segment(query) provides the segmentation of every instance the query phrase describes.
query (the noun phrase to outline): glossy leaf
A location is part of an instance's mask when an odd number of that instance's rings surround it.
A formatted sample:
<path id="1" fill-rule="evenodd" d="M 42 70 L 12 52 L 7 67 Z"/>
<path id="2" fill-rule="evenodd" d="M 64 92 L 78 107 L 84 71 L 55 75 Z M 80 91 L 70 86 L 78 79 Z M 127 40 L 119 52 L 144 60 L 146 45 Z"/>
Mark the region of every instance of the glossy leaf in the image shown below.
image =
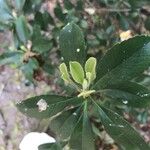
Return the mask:
<path id="1" fill-rule="evenodd" d="M 94 138 L 91 125 L 89 118 L 87 115 L 87 111 L 84 111 L 84 113 L 82 117 L 78 122 L 74 130 L 74 131 L 71 136 L 69 143 L 69 145 L 71 149 L 86 150 L 95 150 Z"/>
<path id="2" fill-rule="evenodd" d="M 47 144 L 43 144 L 38 147 L 38 150 L 62 150 L 61 146 L 59 145 L 61 144 L 53 143 L 45 143 Z"/>
<path id="3" fill-rule="evenodd" d="M 29 30 L 27 24 L 27 22 L 25 16 L 22 15 L 18 18 L 17 19 L 15 23 L 16 28 L 16 32 L 21 42 L 26 43 L 27 43 L 27 40 L 29 40 Z"/>
<path id="4" fill-rule="evenodd" d="M 70 67 L 70 73 L 75 82 L 76 82 L 82 85 L 84 78 L 84 71 L 81 65 L 80 64 L 80 63 L 73 61 L 69 63 Z"/>
<path id="5" fill-rule="evenodd" d="M 111 86 L 111 88 L 110 89 L 102 90 L 101 94 L 102 94 L 114 100 L 110 101 L 113 103 L 111 104 L 117 105 L 115 104 L 121 105 L 125 105 L 133 107 L 141 108 L 150 107 L 150 91 L 148 89 L 141 85 L 133 82 L 131 82 L 127 81 L 129 82 L 124 82 L 120 84 Z"/>
<path id="6" fill-rule="evenodd" d="M 119 44 L 117 44 L 109 50 L 103 58 L 99 61 L 97 69 L 97 81 L 95 85 L 94 86 L 95 89 L 103 89 L 108 87 L 113 84 L 115 84 L 118 82 L 126 81 L 131 79 L 137 76 L 150 66 L 150 37 L 146 36 L 137 36 L 133 38 L 122 42 Z"/>
<path id="7" fill-rule="evenodd" d="M 77 123 L 80 117 L 80 113 L 81 109 L 80 106 L 78 109 L 67 111 L 63 113 L 59 116 L 54 119 L 50 122 L 50 127 L 51 131 L 55 133 L 58 140 L 59 141 L 64 141 L 68 139 L 74 130 Z"/>
<path id="8" fill-rule="evenodd" d="M 101 121 L 105 128 L 105 129 L 110 136 L 122 147 L 126 150 L 146 150 L 150 149 L 150 148 L 146 142 L 140 136 L 133 127 L 131 127 L 129 123 L 126 121 L 120 116 L 116 113 L 110 110 L 103 107 L 101 107 L 97 105 L 95 105 L 98 110 Z"/>
<path id="9" fill-rule="evenodd" d="M 85 61 L 86 57 L 85 43 L 83 34 L 81 30 L 76 24 L 72 23 L 69 23 L 61 30 L 60 35 L 59 41 L 60 45 L 61 54 L 64 59 L 65 62 L 68 66 L 69 61 L 76 61 L 82 64 L 83 65 Z"/>
<path id="10" fill-rule="evenodd" d="M 70 98 L 61 96 L 53 95 L 40 95 L 42 96 L 38 96 L 30 98 L 17 104 L 18 109 L 23 113 L 31 117 L 40 118 L 38 119 L 48 118 L 53 116 L 64 110 L 67 106 L 67 108 L 72 108 L 71 106 L 75 107 L 79 106 L 82 101 L 82 98 Z M 38 106 L 37 104 L 40 100 L 44 100 L 46 104 L 46 109 L 42 111 L 40 111 Z"/>

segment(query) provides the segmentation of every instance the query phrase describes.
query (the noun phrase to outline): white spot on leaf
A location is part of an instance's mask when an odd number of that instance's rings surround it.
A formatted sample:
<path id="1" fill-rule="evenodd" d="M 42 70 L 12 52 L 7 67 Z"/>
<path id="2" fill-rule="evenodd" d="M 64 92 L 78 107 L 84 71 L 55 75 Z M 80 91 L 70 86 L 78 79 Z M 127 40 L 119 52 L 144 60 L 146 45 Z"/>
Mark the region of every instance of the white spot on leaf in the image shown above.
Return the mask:
<path id="1" fill-rule="evenodd" d="M 125 104 L 127 104 L 129 102 L 126 100 L 121 101 Z"/>
<path id="2" fill-rule="evenodd" d="M 73 115 L 76 116 L 77 116 L 77 113 L 74 112 Z"/>
<path id="3" fill-rule="evenodd" d="M 37 103 L 39 111 L 40 112 L 45 111 L 46 110 L 48 106 L 46 101 L 44 99 L 40 99 Z"/>
<path id="4" fill-rule="evenodd" d="M 75 51 L 80 52 L 80 49 L 79 48 Z"/>

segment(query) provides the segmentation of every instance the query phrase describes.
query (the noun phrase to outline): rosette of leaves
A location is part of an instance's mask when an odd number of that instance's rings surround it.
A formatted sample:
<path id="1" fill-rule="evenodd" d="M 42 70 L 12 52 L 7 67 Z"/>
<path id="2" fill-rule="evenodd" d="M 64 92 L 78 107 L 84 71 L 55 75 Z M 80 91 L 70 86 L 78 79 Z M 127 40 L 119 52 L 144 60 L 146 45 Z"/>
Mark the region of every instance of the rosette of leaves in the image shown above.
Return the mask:
<path id="1" fill-rule="evenodd" d="M 39 119 L 50 118 L 50 128 L 56 135 L 56 139 L 59 144 L 56 147 L 55 143 L 53 146 L 58 149 L 64 149 L 59 147 L 67 145 L 71 148 L 69 149 L 88 150 L 96 150 L 95 143 L 96 135 L 93 131 L 93 123 L 90 118 L 99 118 L 106 131 L 115 141 L 122 150 L 146 150 L 150 149 L 149 145 L 144 140 L 134 128 L 114 109 L 105 104 L 105 101 L 109 101 L 110 104 L 114 106 L 125 106 L 135 108 L 146 108 L 150 107 L 150 93 L 148 89 L 132 80 L 139 75 L 150 66 L 150 36 L 137 36 L 117 44 L 107 51 L 104 57 L 97 61 L 94 57 L 87 58 L 84 38 L 82 32 L 78 26 L 73 23 L 69 23 L 60 31 L 60 46 L 61 54 L 64 60 L 64 62 L 59 66 L 61 77 L 64 81 L 66 85 L 70 84 L 76 88 L 76 92 L 73 96 L 49 95 L 43 95 L 30 98 L 17 104 L 18 109 L 23 113 L 31 117 L 34 117 Z M 51 149 L 52 144 L 44 144 L 39 147 L 40 150 L 47 150 Z"/>

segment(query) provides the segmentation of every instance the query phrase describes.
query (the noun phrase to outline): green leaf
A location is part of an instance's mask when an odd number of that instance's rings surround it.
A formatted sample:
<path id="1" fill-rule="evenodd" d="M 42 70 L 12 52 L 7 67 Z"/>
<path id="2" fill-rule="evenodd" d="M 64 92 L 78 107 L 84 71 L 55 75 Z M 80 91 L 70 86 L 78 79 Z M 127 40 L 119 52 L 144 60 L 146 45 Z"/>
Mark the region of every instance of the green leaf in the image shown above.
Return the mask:
<path id="1" fill-rule="evenodd" d="M 71 98 L 55 95 L 40 95 L 42 96 L 38 96 L 30 98 L 17 104 L 18 109 L 23 113 L 28 116 L 38 118 L 40 119 L 49 118 L 59 113 L 65 109 L 66 107 L 72 109 L 70 108 L 76 107 L 80 105 L 82 101 L 82 98 Z M 43 110 L 36 104 L 40 101 L 44 101 L 44 105 L 46 105 L 45 110 Z M 41 105 L 42 107 L 42 104 Z"/>
<path id="2" fill-rule="evenodd" d="M 33 44 L 32 50 L 41 54 L 46 52 L 50 50 L 51 50 L 51 49 L 53 45 L 51 41 L 51 40 L 48 39 L 42 36 L 44 35 L 41 34 L 41 30 L 40 27 L 36 25 L 37 26 L 34 26 L 32 38 L 32 46 Z"/>
<path id="3" fill-rule="evenodd" d="M 110 110 L 100 106 L 96 105 L 97 110 L 98 108 L 99 115 L 101 119 L 102 124 L 103 124 L 108 134 L 122 147 L 126 150 L 146 150 L 150 149 L 150 148 L 146 142 L 140 136 L 133 127 L 131 127 L 129 123 L 126 121 L 120 116 L 116 113 Z"/>
<path id="4" fill-rule="evenodd" d="M 15 0 L 15 6 L 17 10 L 21 11 L 25 3 L 25 0 Z"/>
<path id="5" fill-rule="evenodd" d="M 61 78 L 67 83 L 69 83 L 70 79 L 71 80 L 69 76 L 69 75 L 66 64 L 65 63 L 61 63 L 63 64 L 60 64 L 59 69 L 61 73 Z"/>
<path id="6" fill-rule="evenodd" d="M 8 5 L 6 1 L 7 0 L 0 0 L 0 22 L 2 22 L 2 23 L 10 20 L 14 18 L 13 17 L 11 13 L 11 10 Z"/>
<path id="7" fill-rule="evenodd" d="M 51 131 L 55 133 L 56 135 L 57 140 L 60 141 L 64 141 L 68 139 L 74 130 L 77 123 L 80 117 L 81 107 L 78 107 L 80 108 L 73 110 L 75 109 L 67 111 L 63 113 L 59 116 L 54 119 L 50 122 L 50 127 Z"/>
<path id="8" fill-rule="evenodd" d="M 6 52 L 1 54 L 0 57 L 0 65 L 13 64 L 17 64 L 15 65 L 19 64 L 18 65 L 22 62 L 23 54 L 23 53 L 15 51 L 13 52 Z"/>
<path id="9" fill-rule="evenodd" d="M 70 71 L 71 75 L 75 82 L 76 82 L 82 85 L 84 78 L 84 71 L 81 65 L 80 64 L 80 63 L 73 61 L 72 61 L 69 63 L 70 67 Z"/>
<path id="10" fill-rule="evenodd" d="M 47 12 L 42 13 L 38 11 L 35 15 L 35 23 L 34 21 L 35 25 L 38 25 L 42 28 L 40 29 L 47 30 L 49 24 L 50 24 L 54 25 L 54 21 L 51 15 Z"/>
<path id="11" fill-rule="evenodd" d="M 150 107 L 150 91 L 148 89 L 141 85 L 133 82 L 129 82 L 124 82 L 123 83 L 111 86 L 111 88 L 109 89 L 102 90 L 101 94 L 102 94 L 114 100 L 110 101 L 112 100 L 109 101 L 113 103 L 111 104 L 117 105 L 115 104 L 121 105 L 125 105 L 133 107 L 141 108 Z"/>
<path id="12" fill-rule="evenodd" d="M 55 16 L 61 21 L 63 22 L 65 20 L 65 16 L 66 16 L 63 12 L 62 8 L 58 2 L 56 6 L 54 9 Z"/>
<path id="13" fill-rule="evenodd" d="M 150 66 L 150 37 L 148 36 L 137 36 L 135 37 L 130 39 L 122 42 L 119 44 L 117 44 L 111 48 L 101 60 L 98 64 L 96 74 L 97 72 L 97 81 L 95 85 L 94 86 L 95 89 L 103 89 L 109 87 L 109 86 L 118 83 L 116 82 L 121 82 L 129 80 L 137 76 Z"/>
<path id="14" fill-rule="evenodd" d="M 16 28 L 16 32 L 21 42 L 24 42 L 22 43 L 26 44 L 29 38 L 29 31 L 26 18 L 24 17 L 26 16 L 21 15 L 20 17 L 19 15 L 19 19 L 18 17 L 15 23 Z"/>
<path id="15" fill-rule="evenodd" d="M 38 150 L 62 150 L 61 146 L 59 145 L 61 144 L 55 143 L 45 143 L 47 144 L 43 144 L 38 147 Z"/>
<path id="16" fill-rule="evenodd" d="M 69 10 L 75 7 L 70 1 L 66 0 L 64 0 L 64 5 L 67 10 Z"/>
<path id="17" fill-rule="evenodd" d="M 95 150 L 94 138 L 91 125 L 89 118 L 87 115 L 87 110 L 86 112 L 85 110 L 83 115 L 78 122 L 74 130 L 74 131 L 71 136 L 69 143 L 69 145 L 71 149 L 84 150 Z"/>
<path id="18" fill-rule="evenodd" d="M 76 61 L 82 64 L 83 65 L 85 61 L 86 57 L 85 43 L 83 34 L 81 30 L 76 24 L 72 23 L 69 23 L 61 30 L 60 35 L 59 41 L 60 45 L 61 54 L 64 59 L 65 62 L 68 66 L 69 61 Z"/>
<path id="19" fill-rule="evenodd" d="M 90 82 L 93 81 L 96 78 L 96 64 L 97 62 L 96 59 L 94 57 L 91 57 L 86 61 L 86 63 L 85 63 L 85 72 L 86 72 L 86 75 L 87 77 L 90 80 Z M 92 73 L 90 74 L 90 77 L 88 77 L 88 75 L 89 73 Z M 89 78 L 90 78 L 90 79 Z"/>
<path id="20" fill-rule="evenodd" d="M 30 59 L 29 60 L 29 61 L 23 65 L 21 66 L 21 70 L 22 70 L 25 76 L 29 81 L 33 82 L 33 77 L 34 71 L 38 69 L 39 65 L 36 59 L 34 58 Z"/>

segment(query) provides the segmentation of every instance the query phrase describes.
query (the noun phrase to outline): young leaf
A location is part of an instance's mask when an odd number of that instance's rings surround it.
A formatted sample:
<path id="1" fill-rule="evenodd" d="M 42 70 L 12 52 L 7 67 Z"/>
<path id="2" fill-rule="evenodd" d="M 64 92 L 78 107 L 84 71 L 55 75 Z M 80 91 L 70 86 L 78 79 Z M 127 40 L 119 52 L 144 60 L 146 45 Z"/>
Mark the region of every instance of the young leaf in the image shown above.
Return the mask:
<path id="1" fill-rule="evenodd" d="M 71 61 L 76 61 L 82 64 L 83 65 L 85 61 L 86 57 L 85 43 L 83 34 L 81 30 L 76 24 L 72 23 L 69 23 L 61 30 L 59 39 L 61 54 L 64 59 L 65 62 L 68 66 L 70 60 Z"/>
<path id="2" fill-rule="evenodd" d="M 150 91 L 148 89 L 141 85 L 133 82 L 129 82 L 129 81 L 127 82 L 123 82 L 123 83 L 111 86 L 111 88 L 110 89 L 102 90 L 101 94 L 102 94 L 112 99 L 112 102 L 111 100 L 109 101 L 113 103 L 111 104 L 117 105 L 115 104 L 121 105 L 125 105 L 137 108 L 143 108 L 150 107 Z"/>
<path id="3" fill-rule="evenodd" d="M 96 109 L 98 110 L 101 121 L 109 135 L 122 147 L 123 145 L 123 149 L 128 150 L 146 150 L 150 149 L 150 147 L 146 143 L 134 129 L 134 128 L 130 126 L 131 125 L 120 116 L 116 113 L 110 110 L 96 104 L 95 105 Z"/>
<path id="4" fill-rule="evenodd" d="M 69 63 L 70 67 L 70 71 L 71 75 L 75 82 L 76 82 L 82 85 L 84 78 L 84 71 L 81 65 L 80 64 L 80 63 L 73 61 Z"/>
<path id="5" fill-rule="evenodd" d="M 61 63 L 63 64 L 60 64 L 59 69 L 62 75 L 61 74 L 61 78 L 66 82 L 69 83 L 70 79 L 71 80 L 69 76 L 69 75 L 66 64 L 65 63 Z"/>
<path id="6" fill-rule="evenodd" d="M 79 106 L 83 100 L 81 99 L 83 98 L 70 98 L 61 96 L 53 95 L 40 95 L 42 96 L 38 96 L 30 98 L 17 104 L 18 109 L 23 113 L 28 116 L 38 118 L 40 119 L 49 118 L 57 114 L 65 109 L 66 107 L 71 109 L 72 108 Z M 44 109 L 40 108 L 43 107 L 44 107 Z M 39 102 L 41 103 L 38 103 Z M 72 106 L 74 107 L 71 107 Z"/>
<path id="7" fill-rule="evenodd" d="M 96 63 L 97 63 L 95 58 L 93 57 L 91 57 L 86 61 L 85 66 L 85 70 L 87 78 L 89 78 L 90 82 L 94 80 L 96 77 Z M 90 77 L 89 75 L 90 72 Z"/>
<path id="8" fill-rule="evenodd" d="M 137 36 L 135 37 L 130 39 L 122 42 L 119 44 L 117 44 L 109 50 L 106 54 L 98 64 L 96 74 L 97 72 L 97 82 L 94 86 L 94 88 L 99 89 L 103 89 L 108 87 L 113 84 L 115 84 L 118 82 L 126 81 L 131 79 L 137 76 L 150 66 L 150 37 L 148 36 Z"/>
<path id="9" fill-rule="evenodd" d="M 25 44 L 29 38 L 29 30 L 27 24 L 27 22 L 25 16 L 21 15 L 18 19 L 17 17 L 16 23 L 15 21 L 16 31 L 18 36 L 21 42 L 23 42 Z"/>
<path id="10" fill-rule="evenodd" d="M 95 150 L 94 138 L 91 125 L 90 121 L 87 115 L 87 112 L 85 111 L 82 118 L 81 117 L 77 124 L 74 130 L 74 131 L 71 136 L 69 143 L 69 145 L 71 149 L 86 150 Z"/>

